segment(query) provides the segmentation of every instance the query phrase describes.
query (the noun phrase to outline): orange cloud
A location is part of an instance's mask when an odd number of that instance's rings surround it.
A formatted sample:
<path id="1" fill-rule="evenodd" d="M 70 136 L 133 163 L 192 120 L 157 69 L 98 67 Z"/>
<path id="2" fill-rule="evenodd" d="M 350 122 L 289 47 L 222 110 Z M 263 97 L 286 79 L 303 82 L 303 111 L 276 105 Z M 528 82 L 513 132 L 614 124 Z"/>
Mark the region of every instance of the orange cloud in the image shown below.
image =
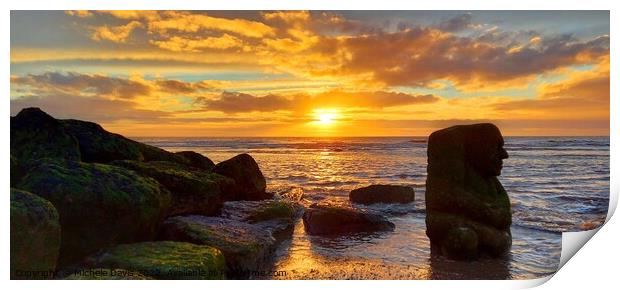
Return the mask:
<path id="1" fill-rule="evenodd" d="M 192 39 L 176 36 L 163 40 L 150 40 L 151 43 L 163 49 L 178 52 L 198 52 L 210 49 L 214 49 L 223 50 L 243 46 L 242 40 L 228 34 L 223 34 L 222 36 L 216 37 L 209 37 L 197 39 Z"/>
<path id="2" fill-rule="evenodd" d="M 259 96 L 243 93 L 224 92 L 214 97 L 200 97 L 195 100 L 197 104 L 208 110 L 218 111 L 228 113 L 257 112 L 291 111 L 304 112 L 308 112 L 318 108 L 371 108 L 378 109 L 399 106 L 432 103 L 440 99 L 432 95 L 414 95 L 396 92 L 377 91 L 371 92 L 366 91 L 354 92 L 350 92 L 338 90 L 333 90 L 315 95 L 299 94 L 288 96 L 270 94 Z"/>
<path id="3" fill-rule="evenodd" d="M 208 30 L 225 31 L 252 38 L 259 38 L 275 34 L 274 29 L 260 22 L 241 19 L 232 19 L 211 17 L 205 14 L 198 14 L 187 12 L 168 11 L 164 13 L 162 18 L 149 21 L 148 25 L 150 32 L 156 32 L 160 34 L 165 34 L 171 31 L 175 31 L 195 33 L 202 31 Z"/>
<path id="4" fill-rule="evenodd" d="M 106 40 L 118 43 L 122 43 L 126 41 L 134 29 L 138 28 L 143 27 L 142 23 L 136 21 L 132 21 L 125 25 L 111 27 L 106 25 L 98 27 L 94 27 L 91 36 L 92 39 L 97 41 Z"/>
<path id="5" fill-rule="evenodd" d="M 607 58 L 596 67 L 595 71 L 576 71 L 570 72 L 567 79 L 559 82 L 542 86 L 539 90 L 539 97 L 532 99 L 520 100 L 516 100 L 498 103 L 494 108 L 501 111 L 508 111 L 535 116 L 539 116 L 572 119 L 605 119 L 609 120 L 610 92 L 610 82 L 609 59 Z"/>

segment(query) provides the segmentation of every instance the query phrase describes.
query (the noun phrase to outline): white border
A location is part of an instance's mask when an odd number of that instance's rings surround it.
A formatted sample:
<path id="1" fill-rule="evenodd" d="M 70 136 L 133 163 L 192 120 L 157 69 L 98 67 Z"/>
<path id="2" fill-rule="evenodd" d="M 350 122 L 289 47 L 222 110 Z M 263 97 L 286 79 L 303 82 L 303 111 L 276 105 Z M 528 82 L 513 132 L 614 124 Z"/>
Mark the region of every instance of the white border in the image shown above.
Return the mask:
<path id="1" fill-rule="evenodd" d="M 4 13 L 6 17 L 2 17 L 3 40 L 2 55 L 9 56 L 10 10 L 120 9 L 154 9 L 235 10 L 311 9 L 318 10 L 431 10 L 532 10 L 611 10 L 611 36 L 617 29 L 617 23 L 613 16 L 619 15 L 616 6 L 609 1 L 597 0 L 560 0 L 552 1 L 530 0 L 510 1 L 470 0 L 402 1 L 388 0 L 363 2 L 359 0 L 314 0 L 306 1 L 284 0 L 263 1 L 249 0 L 208 1 L 192 0 L 109 0 L 105 1 L 87 0 L 56 0 L 52 1 L 34 0 L 22 0 L 18 1 L 3 1 Z M 209 288 L 214 289 L 230 287 L 256 286 L 277 289 L 317 289 L 342 286 L 358 289 L 375 289 L 382 287 L 401 289 L 421 288 L 426 289 L 487 289 L 532 287 L 548 281 L 544 278 L 539 280 L 517 281 L 305 281 L 213 281 L 209 282 L 197 281 L 167 281 L 141 282 L 140 286 L 152 289 L 194 289 Z M 620 231 L 620 224 L 617 217 L 612 219 L 608 215 L 608 222 L 583 249 L 546 284 L 541 287 L 545 289 L 580 288 L 615 288 L 619 254 L 616 247 Z M 74 282 L 60 281 L 9 281 L 6 289 L 47 289 L 56 287 L 66 289 L 80 289 L 84 288 L 109 290 L 111 286 L 131 286 L 131 281 L 113 283 L 106 281 L 96 282 L 78 281 Z M 611 186 L 610 213 L 614 212 L 618 197 L 619 186 L 617 172 L 618 160 L 617 155 L 618 133 L 617 102 L 612 97 L 610 106 L 611 114 L 611 145 L 612 151 L 610 163 L 611 177 Z M 1 230 L 4 234 L 0 242 L 3 249 L 0 253 L 2 264 L 0 271 L 4 285 L 9 278 L 9 214 L 6 209 L 1 216 Z M 7 94 L 4 102 L 0 103 L 0 107 L 5 116 L 2 120 L 2 136 L 9 136 L 9 124 L 10 106 L 8 97 L 10 84 L 10 59 L 6 58 L 2 70 L 4 77 L 1 91 Z M 9 139 L 5 138 L 1 145 L 5 155 L 5 161 L 2 165 L 2 186 L 8 189 L 9 179 L 9 164 L 6 152 L 10 151 Z M 618 47 L 616 38 L 612 37 L 611 42 L 612 51 L 611 62 L 613 77 L 618 67 L 614 48 Z M 611 96 L 617 96 L 617 85 L 612 80 L 611 87 Z M 8 209 L 8 199 L 6 195 L 0 208 Z"/>

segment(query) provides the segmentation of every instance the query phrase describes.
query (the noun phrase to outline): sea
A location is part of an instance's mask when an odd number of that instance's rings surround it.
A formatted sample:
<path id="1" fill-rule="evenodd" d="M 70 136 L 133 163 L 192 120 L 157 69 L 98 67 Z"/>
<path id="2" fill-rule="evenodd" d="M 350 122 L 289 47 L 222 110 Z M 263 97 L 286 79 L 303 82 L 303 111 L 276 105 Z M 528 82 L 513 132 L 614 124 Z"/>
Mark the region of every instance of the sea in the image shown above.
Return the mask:
<path id="1" fill-rule="evenodd" d="M 513 213 L 513 245 L 507 259 L 482 259 L 472 262 L 452 261 L 430 253 L 429 242 L 425 234 L 425 203 L 424 198 L 427 158 L 427 137 L 345 137 L 333 138 L 309 137 L 245 138 L 133 138 L 139 141 L 174 152 L 188 150 L 199 152 L 217 163 L 243 153 L 249 153 L 257 162 L 267 181 L 267 190 L 278 193 L 293 190 L 303 191 L 305 204 L 330 203 L 356 207 L 383 214 L 397 226 L 393 232 L 335 237 L 320 237 L 307 235 L 300 220 L 296 225 L 292 239 L 284 242 L 278 249 L 274 269 L 258 274 L 257 279 L 529 279 L 547 276 L 556 271 L 560 260 L 562 232 L 588 230 L 601 226 L 606 217 L 610 194 L 609 137 L 505 137 L 505 148 L 509 155 L 499 179 L 510 196 Z M 372 184 L 394 184 L 412 186 L 416 192 L 415 202 L 405 205 L 379 204 L 368 206 L 350 205 L 347 194 L 353 189 Z"/>

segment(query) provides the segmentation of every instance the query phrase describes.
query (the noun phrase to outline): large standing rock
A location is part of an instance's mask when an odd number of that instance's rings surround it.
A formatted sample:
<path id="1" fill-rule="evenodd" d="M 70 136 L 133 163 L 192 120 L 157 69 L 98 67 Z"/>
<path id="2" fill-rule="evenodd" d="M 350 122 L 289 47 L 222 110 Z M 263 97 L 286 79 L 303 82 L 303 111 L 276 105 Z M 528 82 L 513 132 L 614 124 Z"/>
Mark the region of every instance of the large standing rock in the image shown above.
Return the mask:
<path id="1" fill-rule="evenodd" d="M 271 198 L 274 194 L 265 191 L 266 187 L 266 181 L 255 160 L 249 154 L 240 154 L 230 159 L 217 164 L 213 169 L 213 172 L 232 178 L 236 183 L 232 200 L 261 200 Z"/>
<path id="2" fill-rule="evenodd" d="M 140 273 L 144 276 L 168 280 L 175 279 L 184 280 L 225 279 L 225 258 L 219 250 L 212 247 L 181 242 L 159 241 L 119 245 L 87 258 L 85 264 L 93 268 L 122 269 Z"/>
<path id="3" fill-rule="evenodd" d="M 427 233 L 433 249 L 439 249 L 441 253 L 454 258 L 474 258 L 481 254 L 488 254 L 496 257 L 507 253 L 511 245 L 511 236 L 510 232 L 511 218 L 510 202 L 507 194 L 497 177 L 501 172 L 503 160 L 509 156 L 503 148 L 504 141 L 498 128 L 492 124 L 476 124 L 456 126 L 437 131 L 430 135 L 428 143 L 428 172 L 426 186 L 426 215 Z"/>
<path id="4" fill-rule="evenodd" d="M 414 201 L 415 195 L 413 188 L 408 186 L 392 185 L 371 185 L 366 187 L 355 189 L 350 192 L 349 197 L 351 202 L 363 204 L 386 203 L 409 203 Z"/>
<path id="5" fill-rule="evenodd" d="M 10 249 L 11 279 L 32 279 L 53 278 L 59 253 L 60 243 L 60 226 L 58 213 L 52 204 L 48 201 L 31 193 L 11 188 L 10 193 Z"/>
<path id="6" fill-rule="evenodd" d="M 62 158 L 72 160 L 80 160 L 80 153 L 76 139 L 66 131 L 59 121 L 37 108 L 27 108 L 20 111 L 16 116 L 11 117 L 10 140 L 10 146 L 11 156 L 21 163 L 25 163 L 29 161 L 47 157 L 58 158 Z"/>
<path id="7" fill-rule="evenodd" d="M 29 191 L 50 201 L 58 211 L 62 228 L 62 238 L 59 263 L 63 265 L 77 261 L 81 258 L 98 250 L 115 244 L 152 239 L 170 204 L 169 192 L 160 190 L 160 186 L 155 180 L 142 177 L 128 169 L 108 165 L 46 159 L 37 166 L 31 168 L 29 172 L 19 183 L 18 187 Z"/>
<path id="8" fill-rule="evenodd" d="M 169 215 L 193 214 L 212 215 L 219 214 L 223 201 L 229 199 L 228 194 L 233 191 L 234 183 L 232 179 L 213 173 L 195 170 L 186 166 L 177 163 L 162 161 L 143 162 L 125 160 L 121 161 L 114 161 L 112 164 L 136 171 L 141 175 L 155 179 L 171 193 L 172 200 L 172 204 L 170 208 Z"/>
<path id="9" fill-rule="evenodd" d="M 314 205 L 304 211 L 303 218 L 303 222 L 307 233 L 313 235 L 334 235 L 356 233 L 363 232 L 390 231 L 394 229 L 394 224 L 390 222 L 382 216 L 354 209 L 327 205 Z"/>

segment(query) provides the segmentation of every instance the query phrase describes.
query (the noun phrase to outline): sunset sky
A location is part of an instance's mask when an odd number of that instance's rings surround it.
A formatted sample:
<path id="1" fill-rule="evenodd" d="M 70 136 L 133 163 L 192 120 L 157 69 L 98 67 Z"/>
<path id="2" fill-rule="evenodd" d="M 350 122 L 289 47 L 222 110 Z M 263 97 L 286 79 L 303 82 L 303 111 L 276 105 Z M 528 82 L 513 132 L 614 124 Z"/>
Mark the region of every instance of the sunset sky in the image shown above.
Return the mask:
<path id="1" fill-rule="evenodd" d="M 98 122 L 110 131 L 130 136 L 424 136 L 437 129 L 456 124 L 491 122 L 497 124 L 505 135 L 609 135 L 610 88 L 609 11 L 597 11 L 289 11 L 11 11 L 11 114 L 15 115 L 21 108 L 36 106 L 58 118 L 73 118 Z"/>

